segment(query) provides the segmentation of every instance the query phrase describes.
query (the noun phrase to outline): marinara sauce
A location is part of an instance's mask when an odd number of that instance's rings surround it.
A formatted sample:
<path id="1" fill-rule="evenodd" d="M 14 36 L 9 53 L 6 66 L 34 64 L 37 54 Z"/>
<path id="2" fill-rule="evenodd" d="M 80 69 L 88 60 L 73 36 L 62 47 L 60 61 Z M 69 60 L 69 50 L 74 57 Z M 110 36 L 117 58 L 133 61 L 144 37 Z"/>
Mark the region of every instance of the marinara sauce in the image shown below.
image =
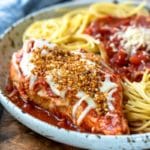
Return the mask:
<path id="1" fill-rule="evenodd" d="M 31 115 L 36 118 L 40 119 L 42 121 L 47 122 L 47 123 L 58 127 L 59 128 L 63 128 L 67 129 L 72 130 L 83 132 L 87 131 L 84 128 L 75 126 L 71 120 L 65 119 L 65 118 L 61 116 L 57 116 L 53 114 L 53 113 L 42 108 L 35 104 L 34 102 L 23 100 L 20 95 L 16 88 L 12 85 L 11 81 L 9 79 L 9 82 L 6 87 L 6 91 L 7 95 L 12 102 L 21 109 L 23 113 L 27 113 Z"/>
<path id="2" fill-rule="evenodd" d="M 150 68 L 150 48 L 150 41 L 149 42 L 149 46 L 146 42 L 146 44 L 142 43 L 143 44 L 138 43 L 139 38 L 136 39 L 135 43 L 132 42 L 134 42 L 133 40 L 135 32 L 139 30 L 138 35 L 141 31 L 141 37 L 143 34 L 143 38 L 145 35 L 150 39 L 150 34 L 148 35 L 147 31 L 150 32 L 150 17 L 142 16 L 133 16 L 126 18 L 120 18 L 109 16 L 101 18 L 100 18 L 94 21 L 86 28 L 85 33 L 90 35 L 99 40 L 103 47 L 106 52 L 107 58 L 104 59 L 110 64 L 110 65 L 114 70 L 117 73 L 122 77 L 126 77 L 131 81 L 140 81 L 142 76 L 143 70 L 144 72 L 146 68 Z M 123 41 L 125 36 L 130 37 L 127 41 Z M 128 49 L 129 45 L 131 47 L 131 51 L 130 53 Z M 135 48 L 134 49 L 134 44 L 135 44 Z M 129 29 L 131 29 L 131 33 L 130 31 Z M 143 42 L 145 42 L 144 39 Z M 122 45 L 125 44 L 127 45 Z"/>

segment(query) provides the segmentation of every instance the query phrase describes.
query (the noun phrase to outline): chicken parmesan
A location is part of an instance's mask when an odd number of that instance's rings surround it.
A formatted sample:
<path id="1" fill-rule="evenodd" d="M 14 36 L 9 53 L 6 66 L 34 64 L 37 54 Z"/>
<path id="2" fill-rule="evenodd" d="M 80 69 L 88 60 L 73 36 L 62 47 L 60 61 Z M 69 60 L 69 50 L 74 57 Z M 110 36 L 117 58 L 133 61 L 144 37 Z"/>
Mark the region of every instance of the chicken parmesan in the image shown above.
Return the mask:
<path id="1" fill-rule="evenodd" d="M 55 44 L 46 42 L 45 40 L 27 40 L 24 44 L 21 50 L 13 54 L 11 62 L 10 73 L 10 79 L 14 87 L 19 93 L 22 100 L 32 102 L 38 106 L 52 113 L 57 117 L 66 121 L 70 121 L 79 128 L 83 128 L 87 131 L 94 133 L 101 133 L 107 135 L 112 135 L 125 134 L 129 133 L 128 126 L 122 110 L 122 89 L 120 81 L 117 75 L 116 75 L 104 64 L 99 55 L 92 53 L 87 53 L 81 49 L 74 51 L 65 51 L 60 47 Z"/>
<path id="2" fill-rule="evenodd" d="M 25 31 L 22 39 L 24 44 L 21 50 L 13 54 L 10 67 L 10 78 L 11 84 L 7 88 L 9 98 L 24 111 L 42 120 L 59 127 L 75 130 L 82 132 L 98 133 L 112 135 L 130 133 L 139 133 L 150 132 L 150 15 L 149 11 L 145 6 L 145 1 L 138 5 L 130 3 L 122 3 L 103 2 L 92 4 L 83 8 L 76 8 L 60 16 L 43 20 L 38 20 L 32 23 Z M 124 119 L 123 111 L 126 118 Z M 125 122 L 127 118 L 128 123 Z"/>

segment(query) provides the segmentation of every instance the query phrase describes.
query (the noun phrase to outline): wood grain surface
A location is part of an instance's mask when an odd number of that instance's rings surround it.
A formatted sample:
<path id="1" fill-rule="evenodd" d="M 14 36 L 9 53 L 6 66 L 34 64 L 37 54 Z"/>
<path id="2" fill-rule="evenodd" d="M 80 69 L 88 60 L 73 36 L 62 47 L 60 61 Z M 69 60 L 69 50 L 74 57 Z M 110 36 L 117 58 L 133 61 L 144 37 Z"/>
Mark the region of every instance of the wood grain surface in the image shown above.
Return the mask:
<path id="1" fill-rule="evenodd" d="M 8 113 L 7 113 L 4 109 L 2 113 L 2 108 L 0 105 L 0 150 L 79 150 L 79 149 L 69 146 L 54 142 L 39 135 L 27 128 L 17 121 Z"/>

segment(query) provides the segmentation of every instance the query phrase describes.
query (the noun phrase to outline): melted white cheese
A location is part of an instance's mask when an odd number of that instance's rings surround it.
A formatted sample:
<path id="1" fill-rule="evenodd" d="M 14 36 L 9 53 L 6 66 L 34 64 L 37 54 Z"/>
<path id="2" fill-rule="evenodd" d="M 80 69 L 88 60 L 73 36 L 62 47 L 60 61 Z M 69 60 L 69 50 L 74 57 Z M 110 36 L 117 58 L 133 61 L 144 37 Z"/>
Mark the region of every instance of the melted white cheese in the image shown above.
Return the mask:
<path id="1" fill-rule="evenodd" d="M 17 72 L 19 79 L 21 77 L 21 73 L 20 72 L 19 67 L 16 61 L 16 54 L 18 53 L 14 53 L 12 57 L 12 63 L 14 67 Z"/>
<path id="2" fill-rule="evenodd" d="M 41 51 L 41 56 L 46 56 L 48 53 L 48 51 L 44 49 Z"/>
<path id="3" fill-rule="evenodd" d="M 88 68 L 87 69 L 90 67 L 91 67 L 95 66 L 95 62 L 92 61 L 87 59 L 82 59 L 80 60 L 86 62 L 86 65 L 88 66 L 84 66 Z"/>
<path id="4" fill-rule="evenodd" d="M 31 90 L 33 88 L 34 84 L 37 79 L 37 76 L 36 76 L 32 74 L 31 75 L 29 79 L 29 89 Z"/>
<path id="5" fill-rule="evenodd" d="M 107 101 L 109 110 L 113 111 L 114 109 L 114 107 L 112 103 L 114 100 L 113 94 L 115 93 L 117 89 L 115 88 L 111 90 L 110 90 L 107 96 Z"/>
<path id="6" fill-rule="evenodd" d="M 95 62 L 92 61 L 86 58 L 86 55 L 82 52 L 80 51 L 82 50 L 76 50 L 71 52 L 71 53 L 75 55 L 80 55 L 81 57 L 80 61 L 86 62 L 86 65 L 88 66 L 84 66 L 88 69 L 91 69 L 89 68 L 95 66 Z"/>
<path id="7" fill-rule="evenodd" d="M 82 112 L 77 120 L 77 124 L 80 125 L 81 124 L 83 120 L 89 112 L 90 110 L 96 108 L 96 105 L 93 99 L 84 92 L 83 91 L 79 91 L 76 96 L 79 98 L 80 98 L 77 103 L 73 106 L 72 115 L 74 117 L 74 119 L 78 108 L 82 103 L 84 100 L 87 104 L 87 106 L 84 111 L 83 109 L 83 112 Z"/>
<path id="8" fill-rule="evenodd" d="M 32 62 L 31 64 L 31 60 L 33 56 L 32 53 L 26 53 L 26 51 L 23 55 L 22 59 L 20 63 L 20 67 L 22 71 L 25 76 L 29 77 L 32 73 L 31 73 L 35 66 Z"/>
<path id="9" fill-rule="evenodd" d="M 41 40 L 35 40 L 33 49 L 40 48 L 41 49 L 45 47 L 43 46 L 46 46 L 50 49 L 54 49 L 56 46 L 56 44 L 52 43 L 47 42 L 49 41 Z"/>
<path id="10" fill-rule="evenodd" d="M 38 95 L 42 97 L 47 97 L 47 92 L 44 90 L 40 90 L 37 92 L 37 96 Z"/>
<path id="11" fill-rule="evenodd" d="M 74 51 L 71 51 L 72 54 L 79 55 L 82 57 L 80 58 L 85 58 L 85 54 L 82 52 L 80 51 L 82 50 L 78 49 Z"/>
<path id="12" fill-rule="evenodd" d="M 78 101 L 73 107 L 72 114 L 73 118 L 75 118 L 76 112 L 78 108 L 85 99 L 89 97 L 86 95 L 84 96 L 78 100 Z"/>
<path id="13" fill-rule="evenodd" d="M 33 40 L 26 40 L 24 43 L 22 48 L 23 52 L 27 52 L 30 51 L 31 46 L 30 48 L 30 42 L 31 44 Z"/>
<path id="14" fill-rule="evenodd" d="M 91 106 L 87 106 L 83 112 L 81 114 L 77 120 L 77 125 L 80 125 L 85 117 L 93 107 Z"/>
<path id="15" fill-rule="evenodd" d="M 122 29 L 114 34 L 114 35 L 110 37 L 110 40 L 113 40 L 115 38 L 121 39 L 120 44 L 128 54 L 132 54 L 136 53 L 137 49 L 141 47 L 139 46 L 143 46 L 146 47 L 146 51 L 150 51 L 150 29 L 148 28 L 143 27 L 141 26 L 137 27 L 133 26 L 128 26 L 130 27 L 125 28 L 127 27 L 122 27 Z M 116 49 L 113 50 L 116 51 Z"/>
<path id="16" fill-rule="evenodd" d="M 58 88 L 58 86 L 53 80 L 51 75 L 48 75 L 44 78 L 46 78 L 46 82 L 48 83 L 51 88 L 52 92 L 56 95 L 62 97 L 60 98 L 65 98 L 66 90 L 61 90 L 63 91 L 58 90 L 57 86 Z"/>
<path id="17" fill-rule="evenodd" d="M 100 87 L 100 91 L 103 92 L 109 92 L 112 88 L 116 88 L 117 86 L 118 85 L 110 80 L 110 75 L 108 74 L 106 74 L 104 82 L 102 82 L 102 86 Z"/>
<path id="18" fill-rule="evenodd" d="M 114 109 L 114 107 L 112 103 L 114 101 L 114 97 L 113 96 L 114 92 L 116 92 L 117 88 L 117 84 L 111 81 L 110 79 L 110 75 L 108 73 L 107 75 L 106 73 L 104 82 L 102 82 L 102 86 L 100 87 L 100 91 L 106 93 L 107 95 L 107 102 L 109 110 L 113 111 Z"/>

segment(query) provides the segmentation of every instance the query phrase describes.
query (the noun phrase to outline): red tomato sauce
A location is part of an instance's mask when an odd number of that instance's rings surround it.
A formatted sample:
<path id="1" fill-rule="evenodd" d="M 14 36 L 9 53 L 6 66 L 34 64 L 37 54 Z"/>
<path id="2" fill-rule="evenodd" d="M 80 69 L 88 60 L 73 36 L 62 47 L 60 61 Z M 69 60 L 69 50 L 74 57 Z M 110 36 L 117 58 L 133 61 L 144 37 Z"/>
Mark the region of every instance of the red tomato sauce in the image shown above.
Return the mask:
<path id="1" fill-rule="evenodd" d="M 64 117 L 62 118 L 61 116 L 57 116 L 52 113 L 51 112 L 41 108 L 41 107 L 38 106 L 34 103 L 30 101 L 24 101 L 20 96 L 19 92 L 13 87 L 11 83 L 8 83 L 6 87 L 6 91 L 9 98 L 14 104 L 20 108 L 21 108 L 21 109 L 23 113 L 27 113 L 33 116 L 34 117 L 39 119 L 43 121 L 48 123 L 49 124 L 56 126 L 60 128 L 66 128 L 64 129 L 74 130 L 82 132 L 85 132 L 84 128 L 75 126 L 72 122 L 73 121 L 64 118 Z M 15 93 L 11 96 L 9 96 L 13 91 Z"/>
<path id="2" fill-rule="evenodd" d="M 109 60 L 107 60 L 111 67 L 114 69 L 115 73 L 117 73 L 122 77 L 126 77 L 131 81 L 140 81 L 142 76 L 142 70 L 143 72 L 146 68 L 150 68 L 150 49 L 149 51 L 145 53 L 145 51 L 146 47 L 142 47 L 142 46 L 137 50 L 135 54 L 131 55 L 128 54 L 125 49 L 123 49 L 120 45 L 120 40 L 116 38 L 114 40 L 113 38 L 113 43 L 115 46 L 117 50 L 113 52 L 113 48 L 110 45 L 110 37 L 114 34 L 119 30 L 120 30 L 122 26 L 125 27 L 131 26 L 133 25 L 139 27 L 139 26 L 147 28 L 150 28 L 150 17 L 142 16 L 134 16 L 126 18 L 121 18 L 113 17 L 109 16 L 109 17 L 100 18 L 94 21 L 86 28 L 85 33 L 90 35 L 97 39 L 98 39 L 102 42 L 108 58 L 107 59 Z"/>

